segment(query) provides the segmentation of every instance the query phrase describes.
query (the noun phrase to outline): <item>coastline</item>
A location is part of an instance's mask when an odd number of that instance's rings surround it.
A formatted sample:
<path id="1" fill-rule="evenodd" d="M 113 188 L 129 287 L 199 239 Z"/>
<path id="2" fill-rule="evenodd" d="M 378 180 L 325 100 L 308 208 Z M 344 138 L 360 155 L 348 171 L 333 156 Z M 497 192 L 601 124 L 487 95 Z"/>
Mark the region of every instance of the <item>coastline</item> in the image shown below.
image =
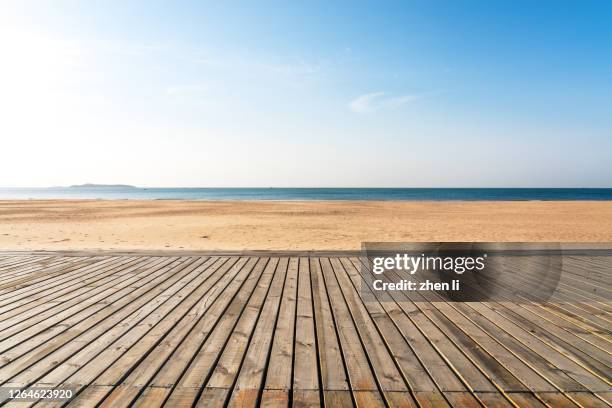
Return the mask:
<path id="1" fill-rule="evenodd" d="M 612 201 L 218 201 L 184 200 L 0 200 L 0 250 L 10 251 L 65 250 L 162 250 L 166 251 L 261 250 L 359 250 L 362 241 L 440 242 L 445 241 L 612 243 Z"/>
<path id="2" fill-rule="evenodd" d="M 100 200 L 187 200 L 236 201 L 399 201 L 580 201 L 612 201 L 612 188 L 453 188 L 380 188 L 362 187 L 358 188 L 336 187 L 327 187 L 321 188 L 307 187 L 291 188 L 287 187 L 251 188 L 244 187 L 218 188 L 120 187 L 108 186 L 88 187 L 75 186 L 71 187 L 27 188 L 0 188 L 0 200 L 62 199 L 69 200 L 95 199 Z"/>

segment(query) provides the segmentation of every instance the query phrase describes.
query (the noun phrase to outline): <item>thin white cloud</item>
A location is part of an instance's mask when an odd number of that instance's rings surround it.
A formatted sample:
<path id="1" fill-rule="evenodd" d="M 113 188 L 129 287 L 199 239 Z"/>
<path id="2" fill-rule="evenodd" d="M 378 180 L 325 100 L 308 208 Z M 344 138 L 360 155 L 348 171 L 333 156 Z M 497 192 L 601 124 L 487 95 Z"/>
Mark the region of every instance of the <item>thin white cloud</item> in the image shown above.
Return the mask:
<path id="1" fill-rule="evenodd" d="M 390 96 L 384 92 L 375 92 L 361 95 L 349 102 L 349 107 L 353 112 L 362 114 L 363 113 L 368 113 L 385 109 L 396 109 L 410 102 L 416 101 L 422 97 L 422 95 L 410 95 Z"/>

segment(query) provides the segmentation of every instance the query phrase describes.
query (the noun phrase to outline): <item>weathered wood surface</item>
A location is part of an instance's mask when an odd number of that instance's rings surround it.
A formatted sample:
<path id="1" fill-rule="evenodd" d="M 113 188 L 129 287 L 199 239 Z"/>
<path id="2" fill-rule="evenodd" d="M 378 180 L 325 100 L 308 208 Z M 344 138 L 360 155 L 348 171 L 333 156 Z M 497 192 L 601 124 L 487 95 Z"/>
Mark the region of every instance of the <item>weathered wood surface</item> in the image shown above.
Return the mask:
<path id="1" fill-rule="evenodd" d="M 530 407 L 606 407 L 612 400 L 612 303 L 597 295 L 581 279 L 588 275 L 599 280 L 607 269 L 600 267 L 605 257 L 587 258 L 586 267 L 563 283 L 561 290 L 581 301 L 552 303 L 514 302 L 447 302 L 433 293 L 393 292 L 388 302 L 364 301 L 363 260 L 354 254 L 251 254 L 166 255 L 97 253 L 76 255 L 0 253 L 0 381 L 3 387 L 45 387 L 70 388 L 76 395 L 71 401 L 0 401 L 5 406 L 146 407 L 287 406 L 440 407 Z"/>

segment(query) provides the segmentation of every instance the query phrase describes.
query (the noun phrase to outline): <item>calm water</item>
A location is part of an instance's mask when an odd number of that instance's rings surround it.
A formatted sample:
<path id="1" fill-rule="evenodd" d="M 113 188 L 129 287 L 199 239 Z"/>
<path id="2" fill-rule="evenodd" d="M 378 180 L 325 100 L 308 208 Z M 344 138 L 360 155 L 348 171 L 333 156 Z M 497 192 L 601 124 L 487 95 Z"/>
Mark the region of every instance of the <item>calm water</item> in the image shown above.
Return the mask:
<path id="1" fill-rule="evenodd" d="M 159 199 L 222 200 L 434 200 L 438 201 L 449 200 L 593 200 L 612 200 L 612 188 L 602 189 L 564 189 L 552 188 L 548 189 L 516 188 L 130 188 L 72 187 L 70 188 L 38 188 L 16 189 L 0 188 L 0 199 L 132 199 L 136 200 Z"/>

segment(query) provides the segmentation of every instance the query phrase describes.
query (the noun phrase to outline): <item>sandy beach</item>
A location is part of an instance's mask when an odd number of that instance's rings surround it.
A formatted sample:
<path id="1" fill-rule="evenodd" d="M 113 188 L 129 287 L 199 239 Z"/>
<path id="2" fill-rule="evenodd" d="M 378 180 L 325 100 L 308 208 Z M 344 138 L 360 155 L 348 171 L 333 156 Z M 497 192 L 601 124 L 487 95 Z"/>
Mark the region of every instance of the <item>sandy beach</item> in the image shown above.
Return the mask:
<path id="1" fill-rule="evenodd" d="M 358 250 L 362 241 L 495 241 L 612 242 L 612 202 L 450 202 L 334 201 L 271 202 L 253 201 L 100 201 L 47 200 L 43 201 L 0 201 L 0 250 L 78 250 L 91 249 L 152 250 Z"/>

